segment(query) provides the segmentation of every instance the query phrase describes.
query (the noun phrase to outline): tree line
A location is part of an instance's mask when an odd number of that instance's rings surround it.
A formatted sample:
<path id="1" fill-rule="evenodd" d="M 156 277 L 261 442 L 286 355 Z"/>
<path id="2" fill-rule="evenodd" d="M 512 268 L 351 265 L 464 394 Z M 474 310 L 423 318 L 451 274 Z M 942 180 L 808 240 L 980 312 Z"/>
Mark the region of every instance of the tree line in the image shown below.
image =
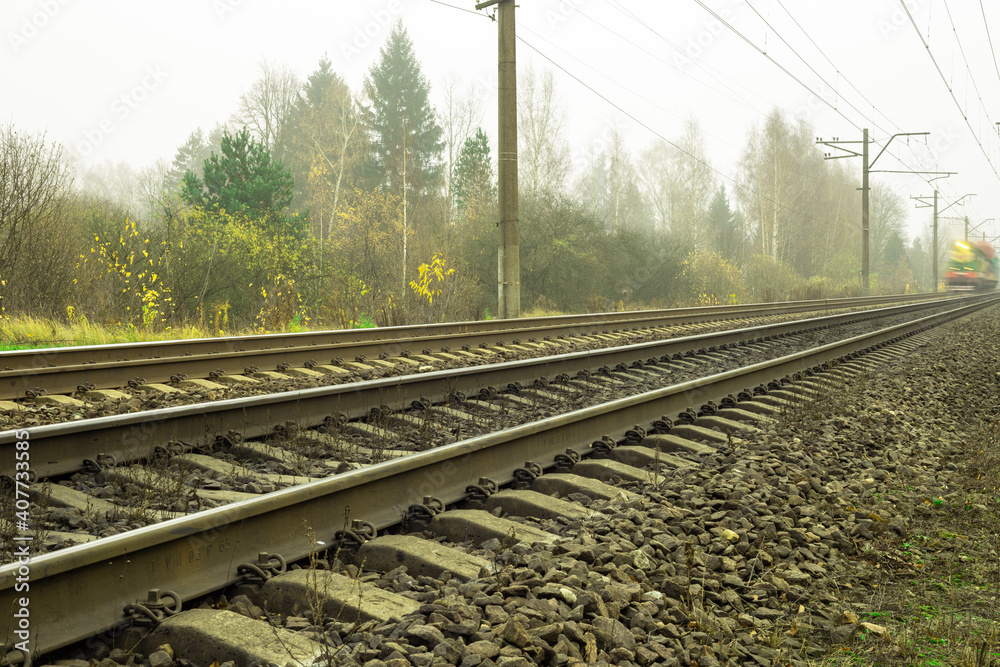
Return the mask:
<path id="1" fill-rule="evenodd" d="M 445 79 L 432 106 L 430 86 L 402 22 L 395 25 L 359 90 L 353 92 L 324 56 L 304 81 L 286 67 L 265 62 L 229 121 L 210 130 L 195 129 L 171 159 L 138 172 L 122 164 L 74 169 L 58 144 L 0 127 L 0 304 L 6 314 L 25 313 L 150 328 L 194 323 L 216 331 L 250 327 L 276 329 L 299 326 L 364 326 L 489 317 L 496 307 L 497 200 L 495 163 L 476 92 L 453 75 Z M 736 178 L 728 183 L 712 165 L 698 122 L 689 121 L 681 136 L 632 155 L 618 130 L 574 161 L 566 134 L 566 114 L 551 73 L 521 68 L 518 87 L 522 302 L 530 312 L 571 311 L 843 296 L 859 292 L 859 175 L 838 161 L 824 162 L 808 125 L 776 110 L 750 131 Z M 875 289 L 893 292 L 931 288 L 926 240 L 904 240 L 905 201 L 890 189 L 876 184 L 872 191 L 872 269 Z"/>

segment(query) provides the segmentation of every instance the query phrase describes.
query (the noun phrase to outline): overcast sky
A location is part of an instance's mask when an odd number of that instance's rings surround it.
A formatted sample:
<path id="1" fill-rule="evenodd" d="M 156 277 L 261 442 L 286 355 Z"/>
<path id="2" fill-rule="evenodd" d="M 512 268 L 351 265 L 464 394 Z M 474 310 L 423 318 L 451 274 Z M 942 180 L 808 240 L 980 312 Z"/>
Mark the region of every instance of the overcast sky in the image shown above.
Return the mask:
<path id="1" fill-rule="evenodd" d="M 991 0 L 524 0 L 518 9 L 518 68 L 552 69 L 568 117 L 567 136 L 577 161 L 618 127 L 635 157 L 660 137 L 679 139 L 685 119 L 696 117 L 706 138 L 710 160 L 729 190 L 750 129 L 775 107 L 810 121 L 817 136 L 859 141 L 864 126 L 881 145 L 894 133 L 931 132 L 930 137 L 896 138 L 872 169 L 959 172 L 938 182 L 944 207 L 967 193 L 977 194 L 942 215 L 969 216 L 972 226 L 1000 214 L 1000 73 L 990 39 L 1000 48 L 1000 6 Z M 354 91 L 359 89 L 394 21 L 403 20 L 436 103 L 443 78 L 454 72 L 483 98 L 483 127 L 496 142 L 496 24 L 470 0 L 347 0 L 268 2 L 264 0 L 3 0 L 0 10 L 0 122 L 59 141 L 88 164 L 126 161 L 137 167 L 173 157 L 176 148 L 199 126 L 206 130 L 231 117 L 241 94 L 258 77 L 261 60 L 287 65 L 304 80 L 325 53 Z M 932 194 L 928 176 L 877 173 L 871 179 L 889 183 L 903 196 Z M 908 230 L 912 237 L 930 218 L 930 209 L 913 209 Z M 1000 233 L 1000 222 L 982 225 L 990 238 Z"/>

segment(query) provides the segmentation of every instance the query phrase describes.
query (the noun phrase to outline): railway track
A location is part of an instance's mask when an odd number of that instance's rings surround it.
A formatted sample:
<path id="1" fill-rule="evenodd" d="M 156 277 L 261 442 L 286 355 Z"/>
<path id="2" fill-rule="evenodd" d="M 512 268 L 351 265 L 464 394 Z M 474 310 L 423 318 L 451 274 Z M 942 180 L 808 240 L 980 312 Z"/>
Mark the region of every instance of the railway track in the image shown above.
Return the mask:
<path id="1" fill-rule="evenodd" d="M 167 576 L 180 602 L 235 583 L 234 563 L 260 567 L 272 562 L 259 552 L 279 552 L 288 561 L 316 551 L 316 541 L 332 544 L 335 531 L 344 529 L 344 517 L 363 520 L 379 531 L 399 523 L 402 508 L 425 505 L 448 506 L 467 498 L 469 486 L 500 486 L 593 452 L 592 443 L 647 445 L 646 465 L 656 458 L 648 446 L 683 448 L 684 434 L 695 440 L 712 436 L 692 424 L 673 424 L 662 415 L 682 415 L 680 422 L 697 421 L 689 407 L 726 406 L 702 424 L 736 428 L 721 419 L 740 414 L 741 407 L 731 405 L 732 397 L 750 398 L 753 391 L 784 377 L 817 369 L 832 358 L 843 358 L 982 307 L 979 303 L 818 347 L 800 339 L 805 349 L 770 360 L 630 396 L 400 457 L 364 468 L 32 559 L 36 651 L 46 651 L 123 624 L 122 610 L 158 588 L 152 580 Z M 272 431 L 274 404 L 261 398 L 242 401 L 239 407 L 221 404 L 171 410 L 172 414 L 124 416 L 82 424 L 42 427 L 31 433 L 32 461 L 41 476 L 64 474 L 81 469 L 80 445 L 90 441 L 98 447 L 95 457 L 113 451 L 116 462 L 149 456 L 152 442 L 183 443 L 185 447 L 204 446 L 232 430 L 249 439 Z M 526 378 L 564 377 L 603 366 L 612 393 L 627 375 L 644 376 L 663 386 L 679 370 L 695 372 L 695 357 L 672 358 L 676 350 L 705 347 L 704 356 L 719 362 L 747 332 L 728 332 L 702 337 L 644 344 L 639 350 L 589 351 L 541 361 L 523 361 L 490 370 L 493 385 L 513 384 L 508 402 L 530 402 L 517 387 Z M 426 393 L 459 403 L 465 390 L 478 396 L 483 385 L 478 368 L 359 383 L 346 390 L 336 387 L 304 391 L 279 401 L 296 408 L 292 421 L 302 429 L 337 411 L 333 432 L 392 393 L 398 405 L 422 400 L 425 411 L 435 403 Z M 534 396 L 599 387 L 601 377 L 584 375 L 560 389 L 535 382 Z M 12 604 L 18 564 L 0 567 L 0 604 Z M 68 611 L 72 598 L 106 597 L 112 579 L 116 593 L 102 603 L 106 613 L 96 614 L 92 610 Z M 750 347 L 776 347 L 793 338 L 794 326 L 772 327 L 771 340 L 753 340 Z M 109 447 L 152 418 L 160 423 L 152 435 L 144 432 L 120 452 Z M 765 412 L 790 397 L 772 383 L 771 397 L 745 403 Z M 815 321 L 797 330 L 823 331 L 833 323 Z M 207 426 L 204 413 L 227 416 Z M 797 389 L 798 395 L 812 394 L 815 389 Z"/>
<path id="2" fill-rule="evenodd" d="M 179 442 L 186 448 L 209 448 L 219 436 L 234 432 L 247 439 L 269 436 L 276 425 L 290 423 L 299 429 L 314 428 L 334 420 L 353 423 L 385 405 L 407 408 L 417 400 L 430 405 L 448 402 L 452 396 L 476 397 L 483 389 L 505 390 L 509 387 L 543 385 L 559 378 L 570 378 L 652 360 L 684 366 L 697 350 L 710 355 L 733 345 L 768 346 L 779 350 L 786 344 L 782 337 L 890 317 L 907 317 L 928 307 L 926 303 L 855 312 L 744 329 L 732 329 L 706 334 L 627 345 L 612 345 L 619 340 L 610 335 L 606 341 L 611 347 L 535 357 L 516 361 L 480 365 L 294 391 L 138 412 L 32 428 L 32 469 L 40 479 L 80 471 L 88 461 L 110 456 L 117 464 L 152 456 L 157 448 L 173 448 Z M 9 447 L 18 440 L 14 431 L 0 432 L 0 447 Z M 15 467 L 12 457 L 0 462 L 0 475 L 12 476 Z M 657 383 L 667 380 L 662 374 L 654 377 Z M 556 343 L 549 350 L 561 350 Z"/>
<path id="3" fill-rule="evenodd" d="M 746 326 L 755 321 L 804 312 L 822 313 L 874 307 L 891 303 L 918 303 L 931 299 L 931 295 L 902 295 L 861 299 L 837 299 L 774 304 L 678 309 L 672 310 L 538 318 L 529 320 L 487 321 L 294 334 L 234 337 L 4 352 L 0 374 L 0 408 L 16 409 L 8 402 L 29 397 L 32 402 L 79 406 L 82 400 L 120 399 L 126 397 L 120 390 L 130 388 L 163 393 L 179 386 L 195 390 L 215 389 L 223 391 L 232 384 L 253 385 L 256 381 L 326 377 L 337 382 L 392 370 L 412 373 L 422 366 L 441 363 L 441 353 L 471 363 L 518 351 L 528 351 L 548 341 L 592 343 L 596 336 L 676 335 L 679 326 L 690 327 L 702 322 Z"/>

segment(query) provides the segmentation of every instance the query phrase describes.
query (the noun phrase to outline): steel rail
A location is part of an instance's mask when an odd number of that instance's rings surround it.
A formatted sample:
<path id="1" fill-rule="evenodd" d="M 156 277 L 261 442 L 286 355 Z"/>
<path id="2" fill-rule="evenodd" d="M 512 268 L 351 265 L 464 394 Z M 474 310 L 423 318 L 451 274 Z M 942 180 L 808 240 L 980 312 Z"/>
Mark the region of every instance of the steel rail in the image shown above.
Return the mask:
<path id="1" fill-rule="evenodd" d="M 380 529 L 398 523 L 406 508 L 432 494 L 448 504 L 463 499 L 467 485 L 484 476 L 503 484 L 512 480 L 513 467 L 523 461 L 534 461 L 548 468 L 568 448 L 584 454 L 601 433 L 617 438 L 634 425 L 651 420 L 779 378 L 818 368 L 821 364 L 905 337 L 983 308 L 993 301 L 981 302 L 762 363 L 630 397 L 472 439 L 170 521 L 32 558 L 26 567 L 30 570 L 30 592 L 15 592 L 19 564 L 0 566 L 0 609 L 14 609 L 18 596 L 30 597 L 32 649 L 44 653 L 124 624 L 123 607 L 145 599 L 149 590 L 168 586 L 185 601 L 238 583 L 237 566 L 255 562 L 260 552 L 279 552 L 289 560 L 301 559 L 312 551 L 334 543 L 336 530 L 345 528 L 345 518 L 367 520 Z M 13 638 L 17 620 L 7 615 L 0 622 L 0 634 Z"/>
<path id="2" fill-rule="evenodd" d="M 397 356 L 405 350 L 422 350 L 432 345 L 442 349 L 496 344 L 499 335 L 514 341 L 517 337 L 578 336 L 594 332 L 592 327 L 628 324 L 634 328 L 649 328 L 718 319 L 723 310 L 731 317 L 796 312 L 806 309 L 832 308 L 830 300 L 775 305 L 702 308 L 588 316 L 574 316 L 505 321 L 506 327 L 498 331 L 479 322 L 379 329 L 383 333 L 347 331 L 188 341 L 175 341 L 144 347 L 138 344 L 14 352 L 6 356 L 0 353 L 0 364 L 10 370 L 0 370 L 0 399 L 15 399 L 40 389 L 50 394 L 71 394 L 82 386 L 104 389 L 123 387 L 140 377 L 144 382 L 166 383 L 179 376 L 208 378 L 214 373 L 239 374 L 252 367 L 268 370 L 330 362 L 339 357 L 351 360 L 362 357 Z M 897 297 L 842 300 L 854 304 L 871 305 L 878 301 L 899 301 Z M 170 356 L 154 355 L 165 345 L 170 345 Z M 296 341 L 294 346 L 281 346 L 270 349 L 269 344 Z M 909 295 L 913 301 L 928 302 L 927 295 Z M 112 360 L 94 361 L 108 355 L 118 355 Z M 136 353 L 142 358 L 126 359 L 122 357 Z M 219 350 L 239 344 L 242 349 Z M 29 362 L 41 367 L 22 367 Z"/>
<path id="3" fill-rule="evenodd" d="M 275 425 L 290 421 L 302 428 L 318 426 L 329 416 L 340 413 L 351 419 L 365 416 L 372 407 L 385 404 L 400 407 L 427 396 L 433 401 L 445 400 L 452 393 L 476 394 L 487 385 L 504 387 L 509 384 L 627 364 L 642 359 L 667 357 L 702 348 L 732 344 L 768 336 L 778 336 L 904 313 L 925 307 L 922 303 L 850 313 L 601 349 L 387 378 L 204 403 L 35 427 L 31 428 L 32 468 L 40 478 L 71 473 L 82 469 L 84 459 L 94 459 L 99 455 L 110 455 L 120 462 L 150 457 L 156 448 L 179 442 L 192 447 L 207 447 L 219 436 L 235 430 L 248 439 L 270 435 Z M 15 464 L 12 447 L 19 439 L 16 430 L 0 431 L 0 475 L 14 476 Z"/>
<path id="4" fill-rule="evenodd" d="M 756 304 L 561 316 L 504 320 L 489 320 L 376 328 L 179 340 L 88 346 L 78 346 L 7 351 L 0 353 L 0 368 L 18 371 L 70 366 L 196 355 L 227 355 L 246 351 L 362 344 L 371 347 L 390 341 L 424 340 L 426 345 L 437 345 L 464 335 L 477 333 L 487 336 L 503 333 L 509 336 L 556 335 L 550 329 L 577 332 L 607 326 L 645 327 L 807 311 L 851 308 L 921 300 L 945 300 L 956 297 L 927 294 L 911 294 L 875 297 L 813 300 L 772 304 Z"/>
<path id="5" fill-rule="evenodd" d="M 193 356 L 176 356 L 153 359 L 137 359 L 0 371 L 0 399 L 13 399 L 25 396 L 25 390 L 43 389 L 49 394 L 70 394 L 85 385 L 101 388 L 115 388 L 127 386 L 130 381 L 140 377 L 146 382 L 166 383 L 179 376 L 210 378 L 212 373 L 239 374 L 252 367 L 265 370 L 333 363 L 338 358 L 349 360 L 376 359 L 381 355 L 398 356 L 405 350 L 418 353 L 432 344 L 444 352 L 450 348 L 486 346 L 520 341 L 514 335 L 546 334 L 550 337 L 595 335 L 602 331 L 575 327 L 571 328 L 517 329 L 506 332 L 486 331 L 478 333 L 451 333 L 428 337 L 398 338 L 357 342 L 345 342 L 260 350 L 242 350 L 221 354 L 204 354 Z M 666 322 L 660 319 L 643 320 L 646 327 L 666 326 Z"/>

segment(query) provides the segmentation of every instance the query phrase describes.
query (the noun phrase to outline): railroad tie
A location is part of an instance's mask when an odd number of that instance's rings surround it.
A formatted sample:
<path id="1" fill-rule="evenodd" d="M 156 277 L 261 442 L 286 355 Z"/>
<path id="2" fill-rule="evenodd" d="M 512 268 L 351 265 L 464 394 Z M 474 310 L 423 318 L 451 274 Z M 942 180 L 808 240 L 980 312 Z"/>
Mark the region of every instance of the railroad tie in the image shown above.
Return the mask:
<path id="1" fill-rule="evenodd" d="M 647 435 L 641 442 L 642 446 L 663 452 L 672 453 L 686 453 L 700 455 L 705 455 L 714 453 L 718 450 L 712 446 L 700 443 L 690 439 L 682 437 L 672 432 L 678 427 L 674 427 L 669 434 L 659 434 Z"/>
<path id="2" fill-rule="evenodd" d="M 657 464 L 663 467 L 667 467 L 676 469 L 688 467 L 694 467 L 698 465 L 690 460 L 653 447 L 644 445 L 634 446 L 617 446 L 608 453 L 610 459 L 638 468 L 649 468 Z"/>
<path id="3" fill-rule="evenodd" d="M 678 437 L 696 441 L 705 441 L 709 443 L 722 444 L 729 442 L 740 442 L 739 438 L 734 438 L 720 431 L 702 426 L 690 424 L 676 424 L 670 428 L 670 434 Z M 741 429 L 746 428 L 743 424 L 735 424 Z M 711 423 L 710 419 L 704 423 Z M 714 447 L 711 451 L 715 451 Z"/>
<path id="4" fill-rule="evenodd" d="M 527 489 L 522 490 L 504 489 L 488 497 L 484 504 L 484 509 L 490 512 L 500 507 L 506 515 L 535 517 L 541 519 L 552 519 L 563 518 L 569 520 L 585 520 L 600 513 L 576 503 L 557 498 Z"/>
<path id="5" fill-rule="evenodd" d="M 590 497 L 596 500 L 609 500 L 620 498 L 627 500 L 633 500 L 639 498 L 637 494 L 602 482 L 579 475 L 568 473 L 548 473 L 540 476 L 533 480 L 531 486 L 533 490 L 549 495 L 558 495 L 565 497 L 573 493 L 579 493 Z"/>
<path id="6" fill-rule="evenodd" d="M 573 466 L 572 473 L 578 475 L 614 485 L 623 482 L 641 483 L 652 482 L 654 475 L 652 471 L 630 465 L 619 461 L 608 459 L 587 459 L 579 462 Z"/>
<path id="7" fill-rule="evenodd" d="M 453 548 L 449 547 L 411 535 L 385 535 L 366 542 L 360 548 L 357 555 L 357 561 L 365 563 L 365 568 L 386 572 L 404 565 L 411 577 L 428 576 L 438 578 L 446 571 L 462 581 L 471 581 L 490 571 L 490 562 L 486 559 L 468 554 Z"/>
<path id="8" fill-rule="evenodd" d="M 200 666 L 231 661 L 238 665 L 268 664 L 287 665 L 307 665 L 318 664 L 323 655 L 324 647 L 298 633 L 229 611 L 206 609 L 193 609 L 168 618 L 158 625 L 143 641 L 141 650 L 148 655 L 164 644 L 169 644 L 177 656 Z"/>
<path id="9" fill-rule="evenodd" d="M 269 613 L 279 613 L 285 616 L 311 616 L 317 611 L 310 607 L 316 605 L 326 618 L 335 618 L 342 622 L 365 622 L 373 620 L 381 623 L 400 619 L 405 615 L 419 611 L 421 603 L 361 580 L 324 570 L 297 569 L 273 577 L 263 584 L 258 597 L 258 604 Z"/>
<path id="10" fill-rule="evenodd" d="M 445 537 L 450 541 L 456 543 L 470 542 L 477 546 L 490 539 L 502 540 L 511 535 L 518 541 L 531 544 L 541 542 L 550 543 L 557 539 L 557 535 L 511 520 L 497 517 L 485 510 L 452 510 L 437 515 L 431 520 L 429 528 L 434 532 Z"/>

